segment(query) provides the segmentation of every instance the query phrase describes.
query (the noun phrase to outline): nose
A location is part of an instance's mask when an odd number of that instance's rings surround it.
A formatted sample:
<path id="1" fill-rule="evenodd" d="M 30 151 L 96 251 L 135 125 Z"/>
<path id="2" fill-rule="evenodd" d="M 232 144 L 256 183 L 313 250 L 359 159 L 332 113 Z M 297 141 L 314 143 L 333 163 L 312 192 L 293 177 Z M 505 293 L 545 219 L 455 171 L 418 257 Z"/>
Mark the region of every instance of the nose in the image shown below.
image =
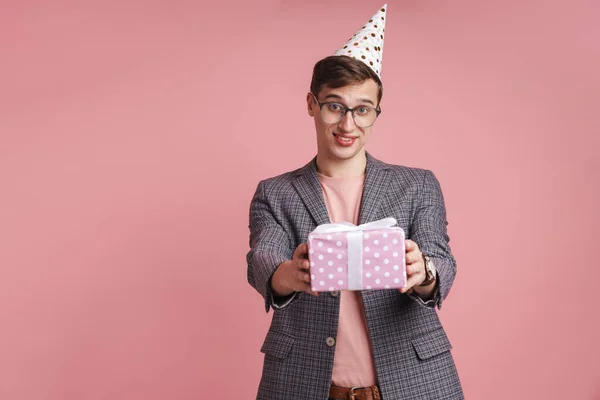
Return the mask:
<path id="1" fill-rule="evenodd" d="M 339 128 L 345 132 L 351 132 L 354 130 L 355 126 L 354 120 L 352 112 L 348 110 L 339 123 Z"/>

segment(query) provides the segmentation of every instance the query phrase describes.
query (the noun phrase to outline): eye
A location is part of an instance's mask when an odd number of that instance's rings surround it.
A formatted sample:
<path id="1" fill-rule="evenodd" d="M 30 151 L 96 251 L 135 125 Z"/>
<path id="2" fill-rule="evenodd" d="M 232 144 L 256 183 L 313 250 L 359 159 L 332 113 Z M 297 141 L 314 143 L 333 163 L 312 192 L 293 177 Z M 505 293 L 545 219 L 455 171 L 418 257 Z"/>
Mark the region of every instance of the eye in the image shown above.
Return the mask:
<path id="1" fill-rule="evenodd" d="M 371 110 L 369 107 L 360 107 L 355 111 L 360 115 L 364 115 L 368 114 Z"/>
<path id="2" fill-rule="evenodd" d="M 328 105 L 328 109 L 333 112 L 341 112 L 344 108 L 341 104 L 335 103 L 329 103 Z"/>

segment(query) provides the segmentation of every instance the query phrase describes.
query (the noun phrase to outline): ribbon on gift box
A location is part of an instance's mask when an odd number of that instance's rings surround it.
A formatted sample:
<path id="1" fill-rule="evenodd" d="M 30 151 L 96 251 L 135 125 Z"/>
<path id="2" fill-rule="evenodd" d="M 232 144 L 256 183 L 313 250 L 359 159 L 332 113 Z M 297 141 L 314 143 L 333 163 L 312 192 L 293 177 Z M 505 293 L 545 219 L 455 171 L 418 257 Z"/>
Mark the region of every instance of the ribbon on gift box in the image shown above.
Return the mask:
<path id="1" fill-rule="evenodd" d="M 324 224 L 318 226 L 313 232 L 317 234 L 330 233 L 349 231 L 359 231 L 381 229 L 389 228 L 397 224 L 396 218 L 385 218 L 383 219 L 359 225 L 355 225 L 349 222 L 344 222 Z"/>
<path id="2" fill-rule="evenodd" d="M 358 226 L 348 222 L 342 222 L 319 225 L 312 233 L 320 234 L 344 232 L 348 232 L 347 236 L 348 246 L 348 290 L 361 290 L 362 286 L 362 281 L 363 237 L 364 231 L 369 230 L 384 229 L 393 227 L 398 222 L 393 218 L 385 218 L 380 220 L 358 225 Z"/>

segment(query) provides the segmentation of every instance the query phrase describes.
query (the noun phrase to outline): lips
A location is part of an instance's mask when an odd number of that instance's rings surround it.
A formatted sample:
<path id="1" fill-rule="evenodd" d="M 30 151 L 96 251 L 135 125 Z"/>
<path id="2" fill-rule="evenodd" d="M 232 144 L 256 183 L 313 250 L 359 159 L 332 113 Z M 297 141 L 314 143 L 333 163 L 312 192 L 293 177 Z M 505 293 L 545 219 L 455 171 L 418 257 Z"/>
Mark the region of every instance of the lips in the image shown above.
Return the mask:
<path id="1" fill-rule="evenodd" d="M 343 146 L 350 146 L 354 143 L 357 138 L 356 136 L 335 134 L 336 133 L 333 134 L 335 138 L 337 143 Z"/>

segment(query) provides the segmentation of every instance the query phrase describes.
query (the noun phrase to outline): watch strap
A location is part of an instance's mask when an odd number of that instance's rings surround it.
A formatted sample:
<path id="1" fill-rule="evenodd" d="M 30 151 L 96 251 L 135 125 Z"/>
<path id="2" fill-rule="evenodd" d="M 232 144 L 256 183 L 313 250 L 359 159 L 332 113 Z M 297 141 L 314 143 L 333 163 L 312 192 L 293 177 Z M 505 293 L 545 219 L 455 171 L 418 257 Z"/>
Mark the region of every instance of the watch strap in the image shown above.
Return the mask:
<path id="1" fill-rule="evenodd" d="M 427 286 L 434 282 L 436 278 L 435 274 L 431 272 L 430 265 L 431 261 L 428 256 L 424 253 L 422 252 L 426 275 L 426 276 L 425 280 L 418 286 Z"/>

